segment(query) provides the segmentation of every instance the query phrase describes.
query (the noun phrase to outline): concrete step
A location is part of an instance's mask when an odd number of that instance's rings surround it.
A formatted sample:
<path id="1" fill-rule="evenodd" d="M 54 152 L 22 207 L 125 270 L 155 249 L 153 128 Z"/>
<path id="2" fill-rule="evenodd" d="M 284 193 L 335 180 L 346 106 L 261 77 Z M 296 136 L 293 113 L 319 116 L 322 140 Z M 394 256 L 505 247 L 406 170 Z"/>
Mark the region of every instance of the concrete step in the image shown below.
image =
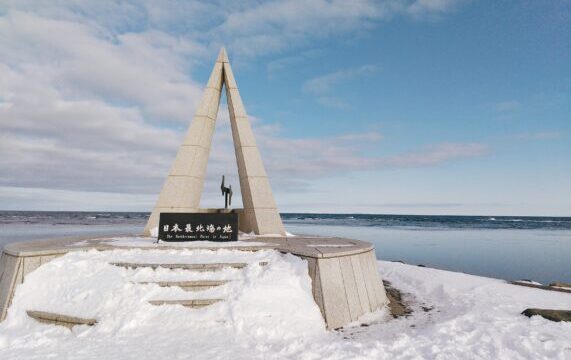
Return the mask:
<path id="1" fill-rule="evenodd" d="M 149 303 L 156 306 L 165 305 L 182 305 L 186 307 L 193 308 L 200 308 L 208 306 L 218 302 L 223 301 L 223 299 L 188 299 L 186 300 L 150 300 Z"/>
<path id="2" fill-rule="evenodd" d="M 233 268 L 240 269 L 244 268 L 249 264 L 245 263 L 215 263 L 195 264 L 173 263 L 169 264 L 157 263 L 154 264 L 150 263 L 138 263 L 116 262 L 111 263 L 111 265 L 127 268 L 150 268 L 155 269 L 159 268 L 176 269 L 190 270 L 197 271 L 213 271 L 220 270 L 224 268 Z M 264 266 L 268 264 L 268 262 L 259 262 L 259 266 Z"/>
<path id="3" fill-rule="evenodd" d="M 157 284 L 162 287 L 177 287 L 181 288 L 186 291 L 200 291 L 205 290 L 226 284 L 230 281 L 228 280 L 198 280 L 196 281 L 170 281 L 148 282 L 139 282 L 139 284 Z"/>
<path id="4" fill-rule="evenodd" d="M 83 325 L 94 326 L 97 322 L 95 319 L 75 317 L 66 315 L 40 311 L 28 310 L 27 313 L 28 316 L 42 323 L 49 324 L 64 326 L 70 329 L 74 326 L 79 325 Z"/>

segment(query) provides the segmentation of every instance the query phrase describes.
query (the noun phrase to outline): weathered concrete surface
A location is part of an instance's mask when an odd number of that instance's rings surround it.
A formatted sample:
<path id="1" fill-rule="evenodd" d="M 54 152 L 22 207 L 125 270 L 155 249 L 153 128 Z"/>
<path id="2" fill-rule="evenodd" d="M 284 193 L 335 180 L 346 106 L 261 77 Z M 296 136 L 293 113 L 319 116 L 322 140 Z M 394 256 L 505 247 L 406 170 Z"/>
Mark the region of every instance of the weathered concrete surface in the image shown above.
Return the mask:
<path id="1" fill-rule="evenodd" d="M 388 300 L 377 269 L 375 253 L 372 244 L 356 240 L 332 237 L 297 236 L 293 237 L 254 237 L 240 241 L 263 242 L 265 245 L 243 246 L 229 246 L 227 248 L 244 251 L 254 251 L 268 249 L 273 249 L 301 257 L 308 262 L 308 273 L 312 280 L 312 296 L 319 307 L 329 329 L 336 329 L 356 320 L 363 315 L 381 308 L 388 304 Z M 0 261 L 0 321 L 4 319 L 17 284 L 24 282 L 27 274 L 43 264 L 70 251 L 129 249 L 156 250 L 169 250 L 182 248 L 159 244 L 152 245 L 153 239 L 149 238 L 149 246 L 131 246 L 115 245 L 100 238 L 96 239 L 83 237 L 79 238 L 21 242 L 6 245 Z M 130 267 L 150 267 L 183 268 L 196 271 L 217 269 L 226 266 L 244 267 L 243 263 L 229 264 L 145 264 L 123 263 L 116 265 Z M 200 249 L 217 250 L 221 247 L 200 247 Z"/>
<path id="2" fill-rule="evenodd" d="M 214 304 L 223 301 L 223 299 L 189 299 L 185 300 L 150 300 L 149 303 L 153 305 L 159 306 L 164 305 L 180 305 L 191 308 L 200 308 Z"/>
<path id="3" fill-rule="evenodd" d="M 221 52 L 211 73 L 207 86 L 204 91 L 203 96 L 182 144 L 179 149 L 169 174 L 162 188 L 155 206 L 144 229 L 145 235 L 150 235 L 150 230 L 158 225 L 160 212 L 196 212 L 199 207 L 213 134 L 219 106 L 223 79 L 222 75 L 223 67 L 223 62 L 227 60 L 225 53 Z"/>
<path id="4" fill-rule="evenodd" d="M 3 252 L 9 255 L 17 257 L 27 257 L 42 256 L 42 259 L 49 261 L 49 257 L 61 255 L 71 251 L 80 251 L 93 249 L 100 250 L 133 249 L 144 249 L 165 250 L 182 249 L 178 246 L 173 246 L 166 243 L 154 244 L 155 239 L 149 237 L 149 246 L 124 246 L 108 241 L 111 239 L 141 236 L 135 234 L 125 235 L 127 234 L 120 235 L 118 234 L 103 238 L 99 237 L 88 236 L 27 241 L 5 244 Z M 273 243 L 265 243 L 265 245 L 255 245 L 245 246 L 237 245 L 233 246 L 229 243 L 228 248 L 241 251 L 257 251 L 267 249 L 273 249 L 278 246 Z M 207 250 L 213 250 L 220 249 L 220 247 L 201 246 L 200 249 Z"/>
<path id="5" fill-rule="evenodd" d="M 352 254 L 347 254 L 346 249 L 341 256 L 333 256 L 329 250 L 325 258 L 322 253 L 314 253 L 315 257 L 309 257 L 306 252 L 302 257 L 308 260 L 308 268 L 309 274 L 312 279 L 312 291 L 314 299 L 319 307 L 326 322 L 328 329 L 336 329 L 356 320 L 363 315 L 382 308 L 388 304 L 388 300 L 378 272 L 376 266 L 376 258 L 373 249 L 365 249 L 365 251 L 356 251 Z"/>
<path id="6" fill-rule="evenodd" d="M 378 310 L 388 304 L 388 299 L 376 266 L 376 258 L 373 245 L 367 242 L 350 239 L 330 237 L 301 237 L 275 238 L 264 238 L 264 242 L 278 244 L 277 250 L 299 256 L 307 260 L 309 274 L 312 279 L 312 291 L 314 299 L 319 307 L 326 322 L 328 329 L 335 329 L 341 327 L 367 313 Z"/>
<path id="7" fill-rule="evenodd" d="M 242 231 L 248 233 L 253 232 L 259 235 L 285 235 L 285 230 L 275 203 L 268 178 L 260 156 L 246 111 L 241 99 L 233 73 L 225 50 L 221 49 L 205 89 L 204 94 L 162 189 L 154 209 L 144 229 L 145 235 L 150 235 L 150 231 L 158 225 L 160 212 L 200 212 L 199 205 L 203 188 L 209 154 L 217 116 L 222 88 L 225 85 L 237 165 L 244 209 L 239 212 L 239 226 Z"/>
<path id="8" fill-rule="evenodd" d="M 5 318 L 7 309 L 10 304 L 14 289 L 17 283 L 16 280 L 17 275 L 21 270 L 22 258 L 11 256 L 7 254 L 3 253 L 0 259 L 0 321 Z"/>
<path id="9" fill-rule="evenodd" d="M 244 268 L 249 264 L 243 263 L 202 263 L 198 264 L 180 263 L 135 263 L 115 262 L 110 265 L 127 268 L 148 268 L 155 269 L 159 268 L 174 269 L 190 270 L 195 271 L 215 271 L 220 270 L 224 268 L 229 268 L 240 269 Z M 259 266 L 263 266 L 267 265 L 267 262 L 259 262 Z"/>
<path id="10" fill-rule="evenodd" d="M 230 282 L 230 280 L 194 280 L 192 281 L 170 281 L 148 282 L 138 282 L 138 284 L 156 284 L 161 287 L 177 287 L 182 289 L 186 291 L 201 291 L 213 288 L 224 285 Z"/>
<path id="11" fill-rule="evenodd" d="M 74 326 L 79 325 L 84 325 L 93 326 L 98 322 L 95 319 L 75 317 L 66 315 L 46 312 L 40 311 L 28 310 L 27 315 L 42 323 L 64 326 L 70 329 Z"/>
<path id="12" fill-rule="evenodd" d="M 244 207 L 243 231 L 247 233 L 285 235 L 285 230 L 274 200 L 270 184 L 257 147 L 248 117 L 241 99 L 233 73 L 229 62 L 225 62 L 223 67 L 224 81 L 226 85 L 226 92 L 229 109 L 233 140 L 238 168 L 240 185 Z"/>
<path id="13" fill-rule="evenodd" d="M 5 317 L 13 296 L 15 289 L 17 285 L 24 282 L 26 276 L 41 265 L 50 261 L 60 255 L 47 255 L 25 256 L 24 257 L 12 255 L 6 252 L 3 252 L 0 258 L 0 321 L 2 321 Z"/>

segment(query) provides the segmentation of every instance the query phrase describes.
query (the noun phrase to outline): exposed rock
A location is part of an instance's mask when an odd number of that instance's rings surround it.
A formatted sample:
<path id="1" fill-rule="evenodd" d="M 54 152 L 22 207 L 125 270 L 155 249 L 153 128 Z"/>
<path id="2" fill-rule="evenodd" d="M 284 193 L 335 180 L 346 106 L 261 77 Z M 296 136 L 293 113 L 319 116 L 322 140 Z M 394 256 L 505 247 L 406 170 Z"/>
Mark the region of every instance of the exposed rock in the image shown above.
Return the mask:
<path id="1" fill-rule="evenodd" d="M 391 314 L 393 318 L 397 318 L 403 316 L 409 316 L 413 311 L 403 302 L 401 294 L 399 290 L 393 287 L 389 281 L 383 280 L 383 284 L 385 288 L 387 296 L 389 300 L 389 307 Z"/>
<path id="2" fill-rule="evenodd" d="M 566 288 L 549 286 L 545 285 L 540 285 L 526 282 L 518 281 L 512 281 L 511 284 L 521 286 L 539 289 L 551 291 L 563 292 L 567 293 L 571 293 L 571 288 L 568 289 Z"/>
<path id="3" fill-rule="evenodd" d="M 534 285 L 542 285 L 541 283 L 534 281 L 530 279 L 520 279 L 522 280 L 518 280 L 514 282 L 523 283 L 528 283 Z"/>
<path id="4" fill-rule="evenodd" d="M 567 288 L 571 290 L 571 283 L 559 282 L 553 282 L 549 284 L 549 286 L 554 287 Z"/>
<path id="5" fill-rule="evenodd" d="M 546 319 L 553 321 L 558 322 L 562 321 L 571 322 L 571 310 L 560 310 L 542 309 L 530 308 L 523 311 L 522 314 L 528 317 L 531 317 L 537 315 L 541 316 Z"/>

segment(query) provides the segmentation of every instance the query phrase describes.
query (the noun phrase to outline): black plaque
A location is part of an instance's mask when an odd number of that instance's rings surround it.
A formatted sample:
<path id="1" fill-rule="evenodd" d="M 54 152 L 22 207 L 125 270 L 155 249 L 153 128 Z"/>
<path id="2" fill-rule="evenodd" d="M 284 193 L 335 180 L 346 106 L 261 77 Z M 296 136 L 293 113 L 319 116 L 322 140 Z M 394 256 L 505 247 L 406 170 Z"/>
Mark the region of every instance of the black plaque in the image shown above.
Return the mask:
<path id="1" fill-rule="evenodd" d="M 238 241 L 238 213 L 161 213 L 160 216 L 158 239 L 164 241 L 170 242 L 191 241 Z"/>

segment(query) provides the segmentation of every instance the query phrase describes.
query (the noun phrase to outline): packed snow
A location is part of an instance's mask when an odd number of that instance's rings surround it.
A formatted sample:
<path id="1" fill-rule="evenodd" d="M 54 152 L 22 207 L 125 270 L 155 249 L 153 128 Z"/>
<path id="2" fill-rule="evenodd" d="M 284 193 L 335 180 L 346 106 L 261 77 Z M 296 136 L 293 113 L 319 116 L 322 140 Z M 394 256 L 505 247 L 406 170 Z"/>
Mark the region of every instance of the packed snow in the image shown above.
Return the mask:
<path id="1" fill-rule="evenodd" d="M 233 241 L 225 242 L 203 241 L 182 241 L 178 242 L 174 241 L 169 242 L 161 241 L 157 241 L 149 237 L 137 236 L 131 237 L 112 237 L 99 240 L 103 243 L 118 247 L 145 247 L 152 248 L 169 247 L 192 248 L 199 248 L 203 247 L 212 248 L 225 248 L 255 246 L 267 246 L 268 244 L 263 242 L 247 241 Z M 87 240 L 71 244 L 69 245 L 74 247 L 78 245 L 89 245 L 91 240 Z"/>
<path id="2" fill-rule="evenodd" d="M 571 359 L 571 324 L 551 322 L 540 317 L 527 318 L 519 314 L 527 307 L 571 309 L 571 294 L 514 286 L 500 280 L 382 261 L 378 263 L 381 276 L 401 291 L 413 312 L 412 316 L 393 319 L 385 308 L 339 331 L 326 331 L 317 305 L 313 302 L 306 262 L 300 258 L 270 250 L 247 252 L 228 249 L 212 250 L 187 249 L 161 250 L 122 250 L 71 252 L 42 266 L 28 276 L 24 284 L 18 287 L 6 320 L 0 324 L 0 359 L 260 359 L 567 359 Z M 229 269 L 213 272 L 140 268 L 128 269 L 112 266 L 109 262 L 167 263 L 244 262 L 250 264 L 245 269 Z M 74 316 L 97 318 L 96 326 L 76 326 L 71 331 L 64 327 L 41 324 L 26 316 L 26 310 L 52 311 Z M 186 292 L 178 288 L 162 288 L 155 284 L 139 284 L 140 281 L 219 279 L 234 280 L 225 285 L 200 292 Z M 146 301 L 156 299 L 183 299 L 190 298 L 224 298 L 225 301 L 200 309 L 191 309 L 180 306 L 152 306 Z M 268 266 L 259 266 L 260 261 L 268 262 Z"/>

